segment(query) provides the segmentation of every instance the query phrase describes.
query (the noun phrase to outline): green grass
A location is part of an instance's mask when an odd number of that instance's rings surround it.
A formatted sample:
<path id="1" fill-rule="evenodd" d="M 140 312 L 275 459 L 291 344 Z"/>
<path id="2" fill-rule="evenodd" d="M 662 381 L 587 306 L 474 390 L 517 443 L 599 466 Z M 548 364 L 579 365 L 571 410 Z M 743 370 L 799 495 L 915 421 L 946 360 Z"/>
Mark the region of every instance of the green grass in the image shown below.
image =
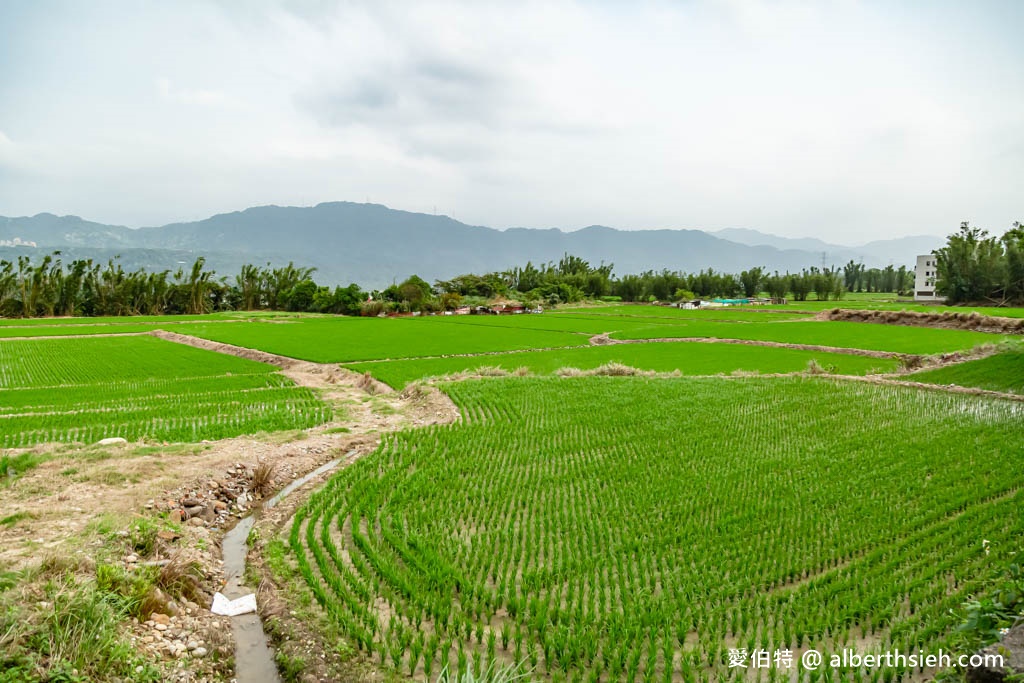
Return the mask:
<path id="1" fill-rule="evenodd" d="M 13 589 L 3 593 L 0 602 L 0 632 L 4 639 L 4 647 L 0 649 L 0 680 L 6 682 L 53 681 L 80 683 L 87 681 L 130 680 L 142 683 L 165 680 L 155 663 L 142 656 L 123 634 L 123 622 L 131 616 L 110 598 L 110 594 L 98 588 L 94 582 L 76 580 L 71 574 L 63 574 L 37 586 L 35 591 L 24 596 L 11 594 L 22 592 Z"/>
<path id="2" fill-rule="evenodd" d="M 915 373 L 908 378 L 916 381 L 944 385 L 949 384 L 1019 394 L 1024 393 L 1024 349 L 1018 348 L 989 357 L 948 366 L 942 368 Z"/>
<path id="3" fill-rule="evenodd" d="M 218 341 L 315 362 L 350 362 L 376 359 L 416 357 L 537 348 L 560 347 L 587 344 L 586 336 L 568 332 L 476 324 L 461 324 L 452 317 L 439 317 L 381 319 L 377 318 L 321 318 L 279 323 L 259 322 L 204 326 L 181 325 L 176 331 Z"/>
<path id="4" fill-rule="evenodd" d="M 658 325 L 614 334 L 612 338 L 627 339 L 675 338 L 689 337 L 757 340 L 916 354 L 930 354 L 969 349 L 981 344 L 1001 342 L 1007 340 L 1005 336 L 961 330 L 831 321 L 797 321 L 782 323 L 732 323 L 696 321 L 676 324 L 672 326 Z"/>
<path id="5" fill-rule="evenodd" d="M 411 381 L 484 367 L 498 367 L 510 372 L 524 366 L 533 374 L 549 374 L 563 367 L 593 369 L 610 361 L 642 369 L 669 372 L 677 370 L 684 375 L 709 375 L 739 371 L 769 373 L 789 373 L 807 370 L 810 361 L 814 360 L 822 367 L 839 374 L 866 374 L 870 372 L 891 372 L 897 369 L 898 361 L 843 354 L 742 345 L 692 342 L 668 342 L 664 343 L 634 344 L 465 357 L 401 360 L 344 365 L 357 372 L 369 372 L 376 378 L 396 388 L 402 388 Z"/>
<path id="6" fill-rule="evenodd" d="M 25 452 L 12 455 L 6 454 L 0 455 L 0 487 L 8 483 L 21 474 L 36 467 L 40 464 L 48 459 L 47 455 L 30 452 Z"/>
<path id="7" fill-rule="evenodd" d="M 668 668 L 675 681 L 728 678 L 727 648 L 817 648 L 827 655 L 866 641 L 872 649 L 934 652 L 951 638 L 959 619 L 953 610 L 978 590 L 989 571 L 1020 551 L 1024 528 L 1024 453 L 1020 447 L 1024 405 L 978 397 L 812 378 L 664 379 L 590 377 L 470 381 L 445 385 L 465 418 L 455 425 L 403 432 L 386 439 L 378 451 L 339 472 L 297 512 L 288 542 L 293 556 L 314 597 L 373 659 L 403 672 L 431 658 L 434 669 L 528 659 L 540 676 L 626 680 Z"/>
<path id="8" fill-rule="evenodd" d="M 94 442 L 102 438 L 118 436 L 129 440 L 188 441 L 223 438 L 242 434 L 309 427 L 328 420 L 331 412 L 309 389 L 297 387 L 271 366 L 148 337 L 112 337 L 104 338 L 45 339 L 0 341 L 0 448 L 25 447 L 44 442 Z"/>

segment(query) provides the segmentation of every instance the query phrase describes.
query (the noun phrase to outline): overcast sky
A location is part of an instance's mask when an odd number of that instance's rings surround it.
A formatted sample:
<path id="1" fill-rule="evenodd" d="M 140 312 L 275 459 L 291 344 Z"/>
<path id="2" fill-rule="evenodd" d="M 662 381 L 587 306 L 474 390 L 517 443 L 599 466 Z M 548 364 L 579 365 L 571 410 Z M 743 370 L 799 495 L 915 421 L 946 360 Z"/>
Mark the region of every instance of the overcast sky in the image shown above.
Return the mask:
<path id="1" fill-rule="evenodd" d="M 442 213 L 472 225 L 578 228 L 597 223 L 619 228 L 751 228 L 788 236 L 816 236 L 844 244 L 912 234 L 949 234 L 964 220 L 1000 233 L 1024 213 L 1024 2 L 932 1 L 692 2 L 357 2 L 244 0 L 151 2 L 0 0 L 0 215 L 67 214 L 134 227 L 197 219 L 258 204 L 307 205 L 333 200 L 370 201 L 405 210 Z"/>

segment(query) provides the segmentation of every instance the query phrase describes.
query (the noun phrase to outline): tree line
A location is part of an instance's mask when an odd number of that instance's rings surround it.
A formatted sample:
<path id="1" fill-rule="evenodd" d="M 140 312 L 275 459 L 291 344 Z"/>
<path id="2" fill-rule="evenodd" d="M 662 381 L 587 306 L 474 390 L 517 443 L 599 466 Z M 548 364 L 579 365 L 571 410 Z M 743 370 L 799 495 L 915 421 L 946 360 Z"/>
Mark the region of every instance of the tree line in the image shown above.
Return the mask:
<path id="1" fill-rule="evenodd" d="M 844 286 L 848 292 L 877 292 L 896 293 L 900 295 L 911 294 L 914 283 L 914 271 L 906 266 L 900 266 L 897 270 L 893 265 L 889 265 L 884 268 L 873 268 L 867 269 L 863 263 L 855 263 L 852 259 L 843 269 Z"/>
<path id="2" fill-rule="evenodd" d="M 987 231 L 970 226 L 969 222 L 962 222 L 959 232 L 948 236 L 946 246 L 936 251 L 937 275 L 935 286 L 936 293 L 947 298 L 947 303 L 982 303 L 1000 306 L 1015 304 L 1024 304 L 1024 224 L 1017 222 L 999 238 L 989 235 Z"/>
<path id="3" fill-rule="evenodd" d="M 578 256 L 566 254 L 557 263 L 533 264 L 482 274 L 466 274 L 431 284 L 416 275 L 381 290 L 366 291 L 356 284 L 331 288 L 315 283 L 315 269 L 289 265 L 281 267 L 244 265 L 234 278 L 218 277 L 201 256 L 187 269 L 155 271 L 125 271 L 115 257 L 104 264 L 82 259 L 64 263 L 58 250 L 34 263 L 27 257 L 0 261 L 0 317 L 165 315 L 237 311 L 273 310 L 365 315 L 395 312 L 439 312 L 467 305 L 484 305 L 498 297 L 520 301 L 528 305 L 555 305 L 586 300 L 637 302 L 766 296 L 776 299 L 833 300 L 852 290 L 893 291 L 903 287 L 907 269 L 866 269 L 851 262 L 844 269 L 811 267 L 798 273 L 770 273 L 762 267 L 753 267 L 735 274 L 706 269 L 696 273 L 666 270 L 614 276 L 612 264 L 593 265 Z"/>
<path id="4" fill-rule="evenodd" d="M 358 314 L 367 295 L 356 285 L 332 289 L 316 285 L 311 278 L 315 269 L 298 267 L 291 263 L 277 268 L 245 265 L 231 283 L 226 277 L 217 278 L 214 271 L 206 268 L 204 258 L 199 256 L 188 270 L 148 272 L 144 269 L 127 272 L 115 258 L 105 264 L 79 259 L 64 263 L 58 250 L 34 263 L 25 255 L 14 261 L 0 260 L 0 317 L 114 316 L 182 314 L 200 314 L 218 311 L 266 309 Z"/>

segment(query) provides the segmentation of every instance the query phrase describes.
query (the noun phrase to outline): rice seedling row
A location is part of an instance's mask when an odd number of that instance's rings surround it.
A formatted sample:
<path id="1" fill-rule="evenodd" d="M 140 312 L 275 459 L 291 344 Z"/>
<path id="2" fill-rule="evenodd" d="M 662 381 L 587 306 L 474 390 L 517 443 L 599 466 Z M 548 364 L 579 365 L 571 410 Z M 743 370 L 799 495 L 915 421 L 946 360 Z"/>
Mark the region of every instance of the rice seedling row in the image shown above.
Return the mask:
<path id="1" fill-rule="evenodd" d="M 1013 348 L 989 357 L 957 364 L 941 368 L 915 373 L 907 378 L 915 381 L 936 384 L 952 384 L 989 390 L 1016 393 L 1024 393 L 1024 348 Z"/>
<path id="2" fill-rule="evenodd" d="M 524 368 L 534 374 L 549 374 L 564 368 L 593 369 L 608 363 L 617 363 L 645 370 L 668 372 L 677 371 L 684 375 L 707 375 L 737 372 L 786 373 L 807 371 L 812 361 L 820 368 L 839 374 L 861 374 L 894 372 L 900 364 L 894 359 L 881 359 L 862 356 L 791 349 L 740 345 L 685 342 L 645 343 L 467 357 L 413 359 L 347 364 L 343 367 L 359 372 L 369 372 L 376 378 L 396 388 L 402 388 L 412 381 L 467 371 L 494 374 L 508 373 Z"/>
<path id="3" fill-rule="evenodd" d="M 406 318 L 387 319 L 338 317 L 334 318 L 314 318 L 283 323 L 249 322 L 226 325 L 183 325 L 175 327 L 175 331 L 217 341 L 315 362 L 339 362 L 394 358 L 404 358 L 585 345 L 588 339 L 583 334 L 565 331 L 461 324 L 452 321 L 454 317 Z"/>
<path id="4" fill-rule="evenodd" d="M 169 342 L 148 336 L 70 339 L 45 339 L 0 341 L 0 389 L 106 383 L 122 380 L 143 380 L 153 378 L 177 379 L 215 375 L 240 374 L 269 374 L 276 370 L 272 366 Z"/>
<path id="5" fill-rule="evenodd" d="M 331 419 L 331 409 L 306 388 L 299 388 L 268 365 L 184 346 L 148 337 L 120 337 L 100 339 L 37 340 L 0 343 L 0 448 L 20 448 L 46 442 L 92 442 L 109 437 L 181 442 L 223 438 L 240 434 L 311 427 Z"/>
<path id="6" fill-rule="evenodd" d="M 1024 477 L 1020 404 L 906 389 L 808 379 L 706 379 L 550 378 L 464 382 L 446 386 L 463 411 L 463 423 L 389 436 L 374 455 L 339 473 L 298 511 L 288 539 L 296 563 L 318 602 L 375 659 L 421 680 L 443 668 L 480 671 L 493 662 L 524 662 L 552 680 L 701 680 L 743 678 L 726 664 L 730 647 L 838 650 L 855 643 L 860 650 L 937 648 L 951 633 L 950 609 L 965 599 L 989 566 L 1020 547 Z M 854 680 L 875 680 L 908 672 L 845 671 Z"/>

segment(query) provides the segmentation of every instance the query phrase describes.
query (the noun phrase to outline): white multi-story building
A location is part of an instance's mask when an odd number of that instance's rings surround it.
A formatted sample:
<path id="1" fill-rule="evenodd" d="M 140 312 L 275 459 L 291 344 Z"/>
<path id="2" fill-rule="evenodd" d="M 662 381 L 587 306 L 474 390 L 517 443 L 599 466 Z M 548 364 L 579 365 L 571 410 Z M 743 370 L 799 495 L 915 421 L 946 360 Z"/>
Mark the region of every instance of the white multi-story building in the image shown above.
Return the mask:
<path id="1" fill-rule="evenodd" d="M 937 257 L 933 254 L 917 255 L 915 274 L 914 297 L 915 301 L 940 301 L 942 297 L 937 296 L 935 292 L 935 284 L 937 276 Z"/>

